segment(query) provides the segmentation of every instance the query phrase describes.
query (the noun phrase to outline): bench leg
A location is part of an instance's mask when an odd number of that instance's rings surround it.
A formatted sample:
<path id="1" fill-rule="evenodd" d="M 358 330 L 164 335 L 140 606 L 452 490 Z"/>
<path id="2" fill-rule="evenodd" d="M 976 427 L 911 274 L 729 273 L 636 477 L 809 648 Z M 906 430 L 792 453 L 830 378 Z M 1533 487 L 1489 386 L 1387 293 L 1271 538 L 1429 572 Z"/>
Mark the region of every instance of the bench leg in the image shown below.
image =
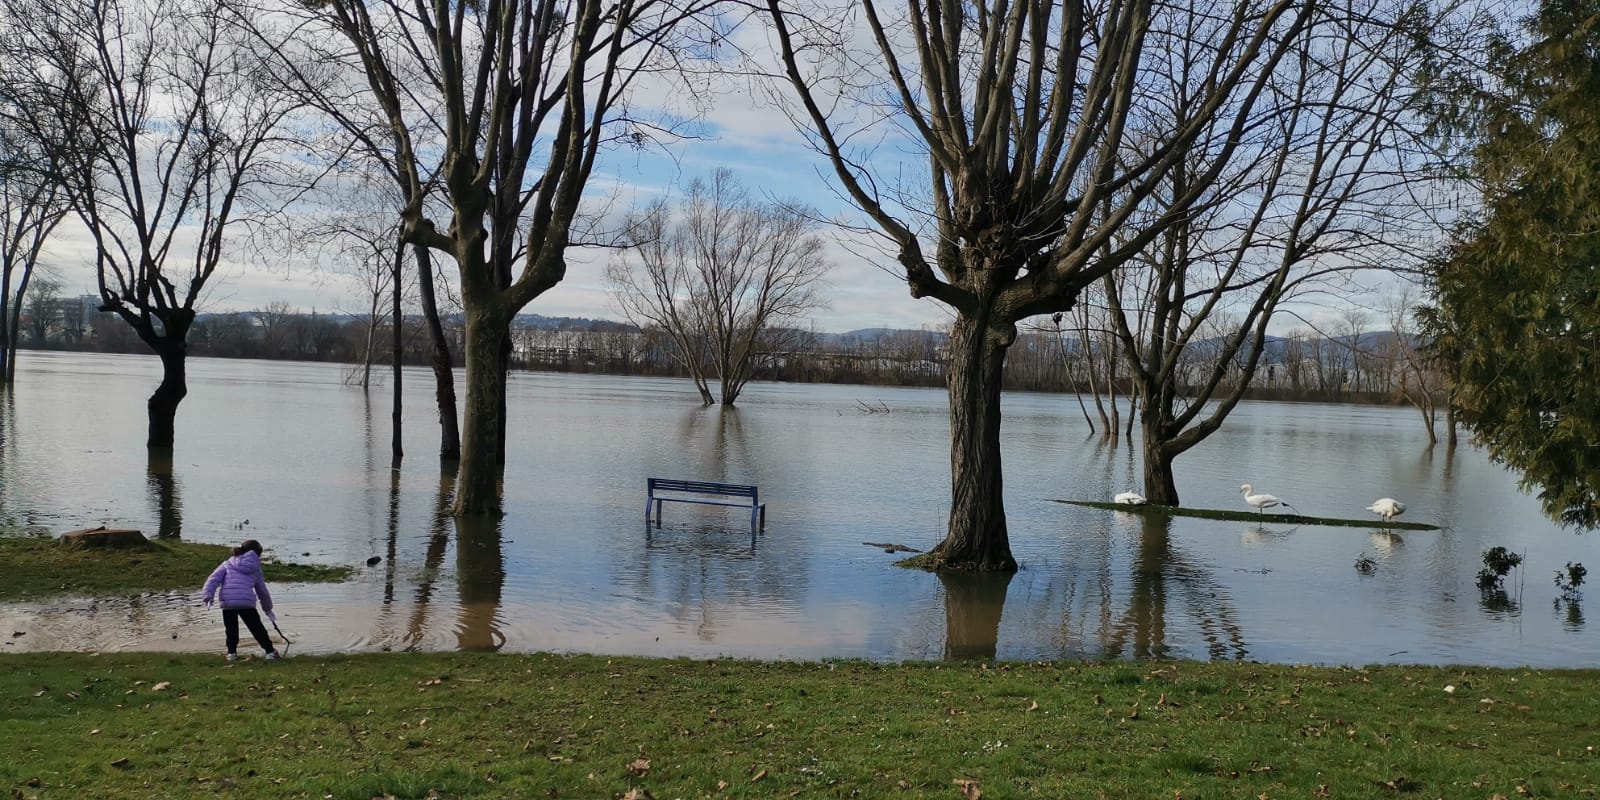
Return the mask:
<path id="1" fill-rule="evenodd" d="M 765 522 L 765 504 L 761 504 L 759 512 L 760 527 L 764 532 Z"/>
<path id="2" fill-rule="evenodd" d="M 655 525 L 660 528 L 661 520 L 662 509 L 664 502 L 661 498 L 657 498 L 655 502 Z"/>

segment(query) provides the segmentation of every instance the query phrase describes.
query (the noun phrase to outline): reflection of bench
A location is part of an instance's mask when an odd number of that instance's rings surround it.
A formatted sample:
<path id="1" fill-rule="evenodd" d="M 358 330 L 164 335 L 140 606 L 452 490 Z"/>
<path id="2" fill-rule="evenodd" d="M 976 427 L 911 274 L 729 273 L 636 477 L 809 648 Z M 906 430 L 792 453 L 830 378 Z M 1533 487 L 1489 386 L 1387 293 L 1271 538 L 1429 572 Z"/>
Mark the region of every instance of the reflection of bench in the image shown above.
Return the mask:
<path id="1" fill-rule="evenodd" d="M 752 532 L 760 525 L 764 529 L 765 513 L 765 504 L 758 501 L 758 490 L 756 486 L 658 478 L 648 478 L 646 516 L 648 523 L 653 505 L 656 525 L 660 525 L 662 504 L 667 501 L 750 508 Z M 671 493 L 667 496 L 658 495 L 659 492 Z"/>

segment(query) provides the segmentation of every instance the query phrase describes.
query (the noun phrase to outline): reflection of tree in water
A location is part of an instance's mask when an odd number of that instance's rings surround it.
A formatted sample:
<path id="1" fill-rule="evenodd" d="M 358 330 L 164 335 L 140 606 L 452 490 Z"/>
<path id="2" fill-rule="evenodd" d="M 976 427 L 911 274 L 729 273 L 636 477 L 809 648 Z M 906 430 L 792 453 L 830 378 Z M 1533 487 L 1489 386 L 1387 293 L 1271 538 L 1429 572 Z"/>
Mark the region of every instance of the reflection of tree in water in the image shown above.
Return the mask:
<path id="1" fill-rule="evenodd" d="M 430 524 L 430 533 L 421 571 L 417 584 L 415 597 L 405 639 L 408 649 L 414 649 L 422 642 L 430 602 L 449 544 L 453 523 L 449 512 L 454 486 L 454 473 L 447 470 L 440 476 L 440 486 Z"/>
<path id="2" fill-rule="evenodd" d="M 679 444 L 684 451 L 699 452 L 693 479 L 738 483 L 750 480 L 749 476 L 758 474 L 758 465 L 746 436 L 739 409 L 732 406 L 698 406 L 684 416 L 680 431 Z M 711 436 L 707 439 L 701 435 L 701 431 L 710 427 Z"/>
<path id="3" fill-rule="evenodd" d="M 456 629 L 458 649 L 468 651 L 498 650 L 505 644 L 505 637 L 499 626 L 499 612 L 505 578 L 503 548 L 503 518 L 497 515 L 475 515 L 454 518 L 457 550 L 456 573 L 459 605 Z"/>
<path id="4" fill-rule="evenodd" d="M 18 527 L 18 522 L 7 508 L 7 495 L 6 488 L 17 483 L 7 475 L 8 464 L 14 461 L 13 451 L 15 447 L 14 433 L 15 427 L 15 407 L 14 386 L 9 383 L 0 383 L 0 524 L 9 527 Z"/>
<path id="5" fill-rule="evenodd" d="M 172 454 L 164 451 L 151 451 L 147 465 L 147 485 L 149 489 L 151 502 L 158 524 L 157 535 L 161 538 L 178 538 L 182 531 L 182 508 L 177 482 L 174 475 Z"/>
<path id="6" fill-rule="evenodd" d="M 944 658 L 949 660 L 992 659 L 997 655 L 998 632 L 1008 588 L 1015 572 L 972 573 L 966 572 L 938 572 L 938 577 L 944 589 L 945 601 L 946 635 Z"/>
<path id="7" fill-rule="evenodd" d="M 1140 543 L 1133 570 L 1128 610 L 1102 634 L 1106 658 L 1166 659 L 1172 657 L 1167 637 L 1169 601 L 1181 606 L 1192 618 L 1206 644 L 1211 659 L 1244 659 L 1248 657 L 1248 649 L 1232 608 L 1225 599 L 1222 585 L 1171 545 L 1172 516 L 1148 513 L 1141 515 Z"/>
<path id="8" fill-rule="evenodd" d="M 723 606 L 744 608 L 753 600 L 789 600 L 804 594 L 807 582 L 804 543 L 793 539 L 771 539 L 765 534 L 750 534 L 747 510 L 669 503 L 660 530 L 645 524 L 646 547 L 631 550 L 638 562 L 620 578 L 641 602 L 654 602 L 659 595 L 673 619 L 692 625 L 697 638 L 714 642 L 718 634 L 716 608 Z M 762 469 L 751 442 L 759 440 L 759 431 L 748 430 L 737 407 L 696 407 L 683 416 L 676 444 L 690 474 L 670 476 L 721 482 L 761 484 Z M 713 517 L 695 516 L 709 509 Z"/>

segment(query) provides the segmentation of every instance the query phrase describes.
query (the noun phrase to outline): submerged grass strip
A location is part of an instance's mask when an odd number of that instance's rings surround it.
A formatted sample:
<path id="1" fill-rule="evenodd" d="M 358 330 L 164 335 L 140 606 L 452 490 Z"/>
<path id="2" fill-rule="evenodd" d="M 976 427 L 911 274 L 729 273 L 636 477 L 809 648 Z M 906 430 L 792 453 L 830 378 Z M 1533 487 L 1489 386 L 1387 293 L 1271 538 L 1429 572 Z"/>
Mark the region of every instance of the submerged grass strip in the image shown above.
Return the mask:
<path id="1" fill-rule="evenodd" d="M 1600 672 L 1398 667 L 1351 669 L 1220 663 L 1106 664 L 970 664 L 770 663 L 536 655 L 384 654 L 227 663 L 213 656 L 30 654 L 0 658 L 0 793 L 37 798 L 229 798 L 536 797 L 635 798 L 959 797 L 958 781 L 975 781 L 985 798 L 1578 797 L 1600 792 L 1600 695 L 1592 691 Z"/>
<path id="2" fill-rule="evenodd" d="M 155 541 L 148 547 L 117 550 L 104 548 L 72 549 L 60 546 L 55 539 L 35 537 L 0 537 L 0 601 L 12 601 L 62 594 L 102 595 L 130 591 L 156 591 L 186 588 L 198 590 L 212 570 L 232 553 L 231 548 L 221 545 L 180 542 Z M 262 563 L 266 579 L 270 582 L 324 582 L 345 580 L 351 573 L 350 568 L 292 564 L 269 561 Z"/>
<path id="3" fill-rule="evenodd" d="M 1252 521 L 1384 529 L 1395 530 L 1440 530 L 1439 526 L 1432 524 L 1391 520 L 1387 522 L 1374 518 L 1358 519 L 1318 517 L 1295 514 L 1265 513 L 1211 509 L 1198 509 L 1173 506 L 1120 504 L 1111 502 L 1051 499 L 1052 502 L 1131 513 L 1192 517 L 1217 520 Z"/>

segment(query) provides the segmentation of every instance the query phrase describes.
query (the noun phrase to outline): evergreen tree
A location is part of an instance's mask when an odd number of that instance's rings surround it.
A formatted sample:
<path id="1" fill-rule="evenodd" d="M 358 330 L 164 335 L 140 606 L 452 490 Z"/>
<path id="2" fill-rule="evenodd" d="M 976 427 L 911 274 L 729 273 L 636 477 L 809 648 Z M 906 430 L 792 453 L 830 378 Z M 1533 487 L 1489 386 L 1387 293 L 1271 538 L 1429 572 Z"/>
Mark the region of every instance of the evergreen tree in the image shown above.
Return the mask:
<path id="1" fill-rule="evenodd" d="M 1435 306 L 1422 310 L 1423 319 L 1453 374 L 1458 412 L 1495 459 L 1522 472 L 1525 487 L 1536 489 L 1546 511 L 1566 524 L 1590 528 L 1600 525 L 1600 244 L 1600 0 L 1545 0 L 1526 22 L 1521 40 L 1499 37 L 1491 42 L 1489 68 L 1496 90 L 1458 93 L 1456 109 L 1470 108 L 1475 141 L 1469 170 L 1484 194 L 1480 212 L 1465 220 L 1435 266 Z"/>

